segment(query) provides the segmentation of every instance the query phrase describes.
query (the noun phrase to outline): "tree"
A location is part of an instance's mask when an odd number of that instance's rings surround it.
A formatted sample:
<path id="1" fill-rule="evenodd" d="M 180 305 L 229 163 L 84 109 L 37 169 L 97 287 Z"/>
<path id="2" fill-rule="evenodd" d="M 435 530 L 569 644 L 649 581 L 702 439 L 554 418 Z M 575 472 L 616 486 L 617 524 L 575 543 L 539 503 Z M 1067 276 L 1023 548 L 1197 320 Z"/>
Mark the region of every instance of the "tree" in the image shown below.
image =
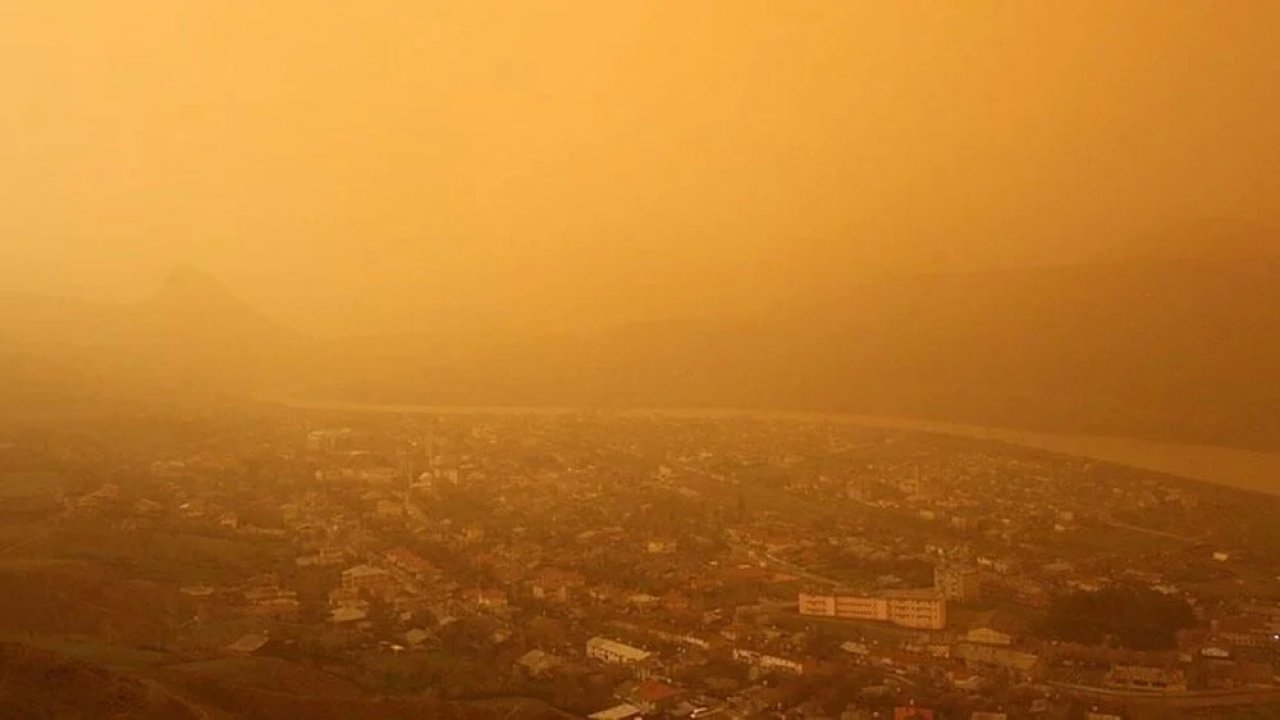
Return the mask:
<path id="1" fill-rule="evenodd" d="M 1189 605 L 1180 598 L 1169 596 L 1142 587 L 1118 586 L 1095 592 L 1077 592 L 1055 596 L 1039 633 L 1048 638 L 1096 645 L 1105 643 L 1136 650 L 1162 650 L 1175 648 L 1177 632 L 1194 624 L 1194 615 Z"/>

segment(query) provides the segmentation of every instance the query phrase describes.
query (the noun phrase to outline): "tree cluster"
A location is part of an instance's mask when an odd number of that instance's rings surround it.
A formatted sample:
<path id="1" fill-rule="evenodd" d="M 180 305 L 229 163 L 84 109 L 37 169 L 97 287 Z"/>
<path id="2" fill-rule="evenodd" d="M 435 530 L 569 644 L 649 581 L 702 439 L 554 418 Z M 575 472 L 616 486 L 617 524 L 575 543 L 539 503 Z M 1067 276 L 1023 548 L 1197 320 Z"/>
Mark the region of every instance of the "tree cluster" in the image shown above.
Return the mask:
<path id="1" fill-rule="evenodd" d="M 1075 592 L 1055 596 L 1040 629 L 1043 636 L 1053 639 L 1097 645 L 1104 644 L 1137 650 L 1165 650 L 1175 648 L 1177 632 L 1194 624 L 1192 609 L 1183 599 L 1140 587 L 1120 586 L 1093 592 Z"/>

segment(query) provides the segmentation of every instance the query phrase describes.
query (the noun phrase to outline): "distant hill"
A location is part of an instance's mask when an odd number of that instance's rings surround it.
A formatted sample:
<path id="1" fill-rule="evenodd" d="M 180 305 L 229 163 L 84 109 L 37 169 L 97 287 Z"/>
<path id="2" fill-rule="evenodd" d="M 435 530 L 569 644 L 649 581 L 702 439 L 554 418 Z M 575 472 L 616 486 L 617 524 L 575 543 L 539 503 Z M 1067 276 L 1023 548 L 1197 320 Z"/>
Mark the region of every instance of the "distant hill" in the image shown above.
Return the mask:
<path id="1" fill-rule="evenodd" d="M 1280 441 L 1280 258 L 1151 260 L 917 279 L 853 291 L 844 304 L 828 308 L 835 318 L 812 347 L 820 356 L 838 359 L 828 370 L 831 380 L 797 388 L 799 396 L 816 399 L 837 375 L 845 378 L 834 405 L 987 424 L 1159 436 L 1241 444 L 1271 444 Z"/>
<path id="2" fill-rule="evenodd" d="M 154 298 L 133 305 L 108 305 L 0 295 L 0 406 L 38 408 L 52 403 L 109 405 L 122 399 L 245 396 L 388 403 L 631 406 L 738 406 L 904 415 L 977 424 L 1199 441 L 1253 447 L 1280 446 L 1280 255 L 1231 251 L 1224 257 L 1141 258 L 1097 264 L 912 277 L 859 285 L 747 322 L 667 322 L 623 326 L 604 332 L 449 343 L 424 337 L 311 339 L 259 315 L 206 275 L 190 270 L 177 271 Z"/>
<path id="3" fill-rule="evenodd" d="M 167 399 L 279 387 L 304 358 L 312 340 L 262 316 L 235 297 L 212 277 L 185 267 L 170 275 L 160 292 L 143 302 L 131 304 L 96 303 L 14 294 L 0 294 L 0 391 L 0 407 L 36 408 L 46 405 L 109 403 L 138 398 Z"/>
<path id="4" fill-rule="evenodd" d="M 424 354 L 399 356 L 369 347 L 369 357 L 382 352 L 381 362 L 362 363 L 349 347 L 348 372 L 312 389 L 328 399 L 453 404 L 537 404 L 619 406 L 706 405 L 774 407 L 909 415 L 979 424 L 1156 437 L 1253 446 L 1280 446 L 1280 258 L 1151 260 L 920 277 L 859 286 L 777 317 L 733 325 L 713 322 L 660 323 L 622 327 L 603 333 L 549 338 L 490 348 L 464 363 Z"/>

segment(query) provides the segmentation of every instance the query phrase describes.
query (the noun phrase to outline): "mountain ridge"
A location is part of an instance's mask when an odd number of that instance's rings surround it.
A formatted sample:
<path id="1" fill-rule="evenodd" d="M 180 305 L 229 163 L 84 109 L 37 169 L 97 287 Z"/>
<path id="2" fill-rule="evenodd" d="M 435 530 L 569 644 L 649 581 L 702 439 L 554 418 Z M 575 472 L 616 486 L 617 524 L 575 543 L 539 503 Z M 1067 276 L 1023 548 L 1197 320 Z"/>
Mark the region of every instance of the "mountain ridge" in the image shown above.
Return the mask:
<path id="1" fill-rule="evenodd" d="M 372 338 L 322 342 L 276 323 L 243 303 L 210 275 L 179 268 L 155 297 L 133 305 L 51 304 L 26 318 L 60 318 L 0 357 L 25 357 L 24 378 L 39 372 L 31 358 L 45 357 L 68 378 L 55 396 L 74 396 L 78 387 L 107 398 L 145 389 L 154 395 L 214 392 L 233 395 L 383 403 L 626 406 L 733 406 L 909 415 L 938 420 L 1042 429 L 1140 435 L 1249 446 L 1280 446 L 1280 385 L 1273 369 L 1280 366 L 1280 259 L 1159 259 L 922 276 L 854 286 L 774 315 L 740 322 L 668 321 L 617 326 L 606 331 L 521 338 L 493 337 L 470 346 L 434 349 L 429 342 Z M 6 325 L 23 313 L 5 312 L 0 302 L 0 338 L 24 336 Z"/>

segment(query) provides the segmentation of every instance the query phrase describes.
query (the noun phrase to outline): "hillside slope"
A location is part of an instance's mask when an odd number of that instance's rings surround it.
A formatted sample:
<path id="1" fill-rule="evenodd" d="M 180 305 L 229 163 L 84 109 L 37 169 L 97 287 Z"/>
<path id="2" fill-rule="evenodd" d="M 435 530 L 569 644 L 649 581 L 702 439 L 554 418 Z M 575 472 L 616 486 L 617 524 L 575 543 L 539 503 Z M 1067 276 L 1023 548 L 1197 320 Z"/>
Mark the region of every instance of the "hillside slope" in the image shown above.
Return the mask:
<path id="1" fill-rule="evenodd" d="M 128 718 L 139 720 L 202 720 L 208 717 L 206 712 L 153 683 L 80 660 L 15 643 L 0 642 L 0 716 L 17 720 L 60 720 Z"/>

